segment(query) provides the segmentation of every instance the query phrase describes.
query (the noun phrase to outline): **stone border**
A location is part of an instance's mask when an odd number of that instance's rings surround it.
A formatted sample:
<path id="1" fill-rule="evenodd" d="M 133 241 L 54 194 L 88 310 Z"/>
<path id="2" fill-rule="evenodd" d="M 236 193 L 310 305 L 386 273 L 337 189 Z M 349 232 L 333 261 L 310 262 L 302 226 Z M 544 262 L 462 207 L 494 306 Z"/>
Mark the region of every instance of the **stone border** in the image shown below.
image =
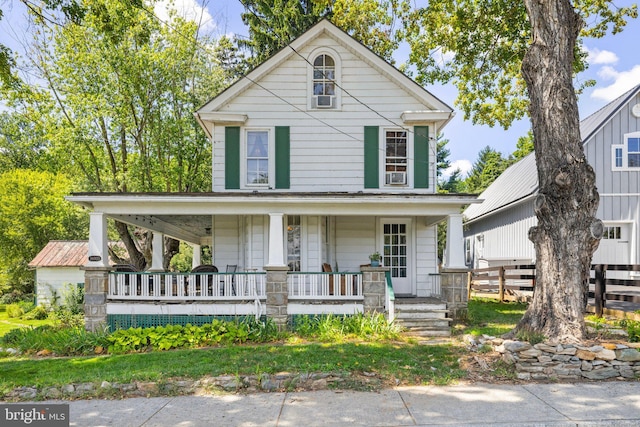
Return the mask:
<path id="1" fill-rule="evenodd" d="M 640 351 L 627 345 L 616 343 L 606 343 L 588 346 L 574 344 L 540 343 L 532 345 L 526 342 L 507 340 L 498 343 L 493 340 L 494 350 L 502 354 L 502 360 L 511 365 L 515 365 L 518 380 L 577 380 L 581 379 L 600 380 L 619 377 L 623 379 L 631 379 L 640 377 Z"/>

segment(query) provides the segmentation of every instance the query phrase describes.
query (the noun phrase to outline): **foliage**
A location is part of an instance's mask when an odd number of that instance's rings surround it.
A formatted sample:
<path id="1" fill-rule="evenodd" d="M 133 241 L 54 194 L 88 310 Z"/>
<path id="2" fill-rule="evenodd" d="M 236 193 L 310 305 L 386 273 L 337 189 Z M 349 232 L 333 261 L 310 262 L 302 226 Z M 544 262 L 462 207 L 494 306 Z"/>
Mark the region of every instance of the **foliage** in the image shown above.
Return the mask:
<path id="1" fill-rule="evenodd" d="M 94 354 L 96 347 L 106 348 L 107 343 L 106 338 L 107 335 L 105 331 L 95 332 L 89 332 L 84 329 L 84 326 L 74 327 L 57 327 L 49 325 L 45 325 L 34 328 L 20 328 L 14 329 L 5 334 L 0 341 L 5 346 L 9 346 L 25 353 L 35 353 L 45 349 L 57 355 L 85 355 Z"/>
<path id="2" fill-rule="evenodd" d="M 242 15 L 243 22 L 248 25 L 250 38 L 248 41 L 238 40 L 240 46 L 249 49 L 253 55 L 249 60 L 252 65 L 257 65 L 271 56 L 324 17 L 328 17 L 332 22 L 378 54 L 387 60 L 392 61 L 392 53 L 399 45 L 399 35 L 395 29 L 397 21 L 408 8 L 408 1 L 351 0 L 240 0 L 247 10 Z"/>
<path id="3" fill-rule="evenodd" d="M 516 150 L 512 154 L 516 162 L 517 161 L 525 157 L 530 153 L 534 151 L 534 147 L 533 134 L 531 130 L 526 135 L 519 137 L 516 146 Z"/>
<path id="4" fill-rule="evenodd" d="M 169 325 L 144 328 L 133 328 L 117 330 L 108 336 L 109 346 L 109 353 L 122 353 L 134 351 L 143 351 L 148 349 L 159 350 L 166 350 L 178 348 L 190 348 L 226 344 L 243 343 L 249 341 L 262 342 L 277 338 L 277 330 L 270 319 L 264 322 L 249 318 L 242 321 L 234 322 L 218 320 L 199 326 L 188 324 L 184 326 L 180 325 Z"/>
<path id="5" fill-rule="evenodd" d="M 520 328 L 516 334 L 516 338 L 521 341 L 525 341 L 533 345 L 543 342 L 546 338 L 543 334 L 537 331 L 530 329 L 524 328 Z"/>
<path id="6" fill-rule="evenodd" d="M 49 315 L 49 312 L 43 305 L 39 305 L 24 315 L 24 318 L 28 320 L 43 320 L 47 319 Z"/>
<path id="7" fill-rule="evenodd" d="M 468 192 L 475 193 L 480 193 L 488 187 L 512 162 L 512 160 L 503 158 L 501 153 L 486 145 L 478 154 L 478 159 L 474 162 L 473 167 L 465 181 L 465 186 Z"/>
<path id="8" fill-rule="evenodd" d="M 211 149 L 206 137 L 193 118 L 192 112 L 228 85 L 229 77 L 218 63 L 215 41 L 201 35 L 198 24 L 172 15 L 167 23 L 161 23 L 142 1 L 86 0 L 81 3 L 81 15 L 53 26 L 32 8 L 32 38 L 26 58 L 30 63 L 18 65 L 27 68 L 41 87 L 24 82 L 17 88 L 6 88 L 2 94 L 11 110 L 12 118 L 7 120 L 12 141 L 11 158 L 20 158 L 21 153 L 38 154 L 38 159 L 25 158 L 26 165 L 60 165 L 83 181 L 82 191 L 163 191 L 174 192 L 205 191 L 211 188 Z M 144 264 L 144 256 L 136 247 L 134 230 L 119 226 L 118 230 L 129 251 L 132 264 Z M 23 127 L 34 138 L 15 138 Z M 45 155 L 56 160 L 49 164 L 44 159 Z M 0 139 L 0 147 L 10 144 Z"/>
<path id="9" fill-rule="evenodd" d="M 619 321 L 619 325 L 624 328 L 627 332 L 629 342 L 640 342 L 640 321 L 628 319 L 624 319 Z"/>
<path id="10" fill-rule="evenodd" d="M 521 74 L 522 60 L 531 40 L 531 29 L 524 2 L 481 0 L 431 0 L 426 7 L 414 9 L 404 20 L 405 37 L 411 48 L 410 63 L 417 68 L 416 79 L 419 83 L 450 82 L 458 89 L 458 97 L 455 103 L 464 113 L 465 120 L 470 119 L 475 123 L 501 126 L 508 129 L 512 122 L 525 116 L 529 103 L 526 93 L 526 86 Z M 611 29 L 614 34 L 623 28 L 628 18 L 635 18 L 637 14 L 636 5 L 620 8 L 611 1 L 579 0 L 572 3 L 587 24 L 581 31 L 581 37 L 602 37 Z M 575 74 L 587 68 L 586 57 L 579 41 L 575 51 L 573 67 Z"/>
<path id="11" fill-rule="evenodd" d="M 16 303 L 7 305 L 6 310 L 7 316 L 10 318 L 18 318 L 24 315 L 24 312 L 22 308 L 19 304 Z"/>
<path id="12" fill-rule="evenodd" d="M 80 208 L 64 200 L 64 196 L 70 193 L 73 187 L 72 181 L 64 175 L 27 170 L 14 170 L 0 174 L 0 288 L 5 292 L 16 290 L 20 292 L 31 291 L 33 284 L 33 272 L 29 270 L 27 265 L 50 240 L 59 239 L 78 239 L 86 236 L 87 216 Z"/>
<path id="13" fill-rule="evenodd" d="M 398 338 L 400 334 L 400 328 L 395 324 L 389 323 L 383 314 L 370 314 L 356 313 L 358 314 L 341 316 L 333 315 L 329 315 L 301 316 L 296 320 L 293 332 L 303 338 L 310 339 L 315 339 L 325 342 L 340 342 L 354 338 L 373 341 L 379 340 L 394 339 Z"/>

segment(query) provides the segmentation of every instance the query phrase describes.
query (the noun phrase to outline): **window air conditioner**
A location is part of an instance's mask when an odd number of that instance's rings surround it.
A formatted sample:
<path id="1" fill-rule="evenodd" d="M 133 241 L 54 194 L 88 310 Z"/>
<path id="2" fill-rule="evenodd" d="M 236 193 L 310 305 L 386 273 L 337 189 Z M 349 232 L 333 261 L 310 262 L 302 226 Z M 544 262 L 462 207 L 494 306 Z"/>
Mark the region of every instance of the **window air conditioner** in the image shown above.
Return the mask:
<path id="1" fill-rule="evenodd" d="M 335 97 L 330 95 L 319 95 L 313 97 L 314 108 L 334 108 L 334 103 Z"/>
<path id="2" fill-rule="evenodd" d="M 406 183 L 406 172 L 387 172 L 386 175 L 386 182 L 387 184 L 398 185 L 405 185 Z"/>

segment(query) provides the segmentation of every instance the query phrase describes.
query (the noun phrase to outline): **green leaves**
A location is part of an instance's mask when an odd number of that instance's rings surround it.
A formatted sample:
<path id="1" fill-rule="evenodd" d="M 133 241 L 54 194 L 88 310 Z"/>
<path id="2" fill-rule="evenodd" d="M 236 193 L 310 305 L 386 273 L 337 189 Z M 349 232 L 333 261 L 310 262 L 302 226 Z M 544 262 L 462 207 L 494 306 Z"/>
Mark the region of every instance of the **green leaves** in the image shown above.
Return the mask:
<path id="1" fill-rule="evenodd" d="M 524 3 L 505 0 L 430 0 L 426 7 L 413 10 L 404 21 L 404 31 L 406 39 L 411 47 L 410 63 L 417 68 L 416 79 L 422 84 L 431 84 L 435 82 L 450 82 L 455 85 L 459 92 L 455 105 L 463 111 L 465 120 L 470 119 L 476 124 L 499 125 L 506 129 L 515 121 L 527 115 L 528 103 L 525 84 L 521 74 L 522 59 L 532 37 Z M 636 6 L 617 8 L 611 1 L 581 0 L 573 3 L 587 24 L 583 29 L 581 36 L 602 37 L 610 30 L 615 34 L 623 28 L 627 18 L 638 16 Z M 576 51 L 574 69 L 577 74 L 586 68 L 586 58 Z"/>
<path id="2" fill-rule="evenodd" d="M 86 235 L 88 218 L 81 209 L 64 200 L 64 196 L 68 195 L 73 187 L 71 180 L 63 175 L 27 170 L 14 170 L 0 174 L 0 285 L 12 284 L 17 289 L 24 290 L 32 283 L 33 273 L 27 269 L 27 264 L 46 244 L 50 239 L 83 239 Z"/>

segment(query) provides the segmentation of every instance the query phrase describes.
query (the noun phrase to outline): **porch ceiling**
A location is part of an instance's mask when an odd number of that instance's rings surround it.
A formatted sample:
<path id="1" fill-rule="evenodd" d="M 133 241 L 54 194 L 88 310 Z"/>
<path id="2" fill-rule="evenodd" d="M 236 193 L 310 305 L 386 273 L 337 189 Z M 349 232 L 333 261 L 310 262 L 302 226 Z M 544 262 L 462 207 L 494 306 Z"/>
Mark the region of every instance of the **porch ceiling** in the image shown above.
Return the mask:
<path id="1" fill-rule="evenodd" d="M 458 214 L 464 205 L 480 202 L 475 195 L 459 194 L 371 193 L 307 193 L 275 192 L 263 193 L 236 192 L 226 193 L 80 193 L 69 196 L 68 200 L 126 223 L 161 232 L 167 235 L 190 243 L 201 244 L 211 236 L 212 215 L 267 215 L 271 213 L 280 213 L 292 215 L 351 216 L 423 217 L 428 224 L 435 224 L 451 214 Z"/>

